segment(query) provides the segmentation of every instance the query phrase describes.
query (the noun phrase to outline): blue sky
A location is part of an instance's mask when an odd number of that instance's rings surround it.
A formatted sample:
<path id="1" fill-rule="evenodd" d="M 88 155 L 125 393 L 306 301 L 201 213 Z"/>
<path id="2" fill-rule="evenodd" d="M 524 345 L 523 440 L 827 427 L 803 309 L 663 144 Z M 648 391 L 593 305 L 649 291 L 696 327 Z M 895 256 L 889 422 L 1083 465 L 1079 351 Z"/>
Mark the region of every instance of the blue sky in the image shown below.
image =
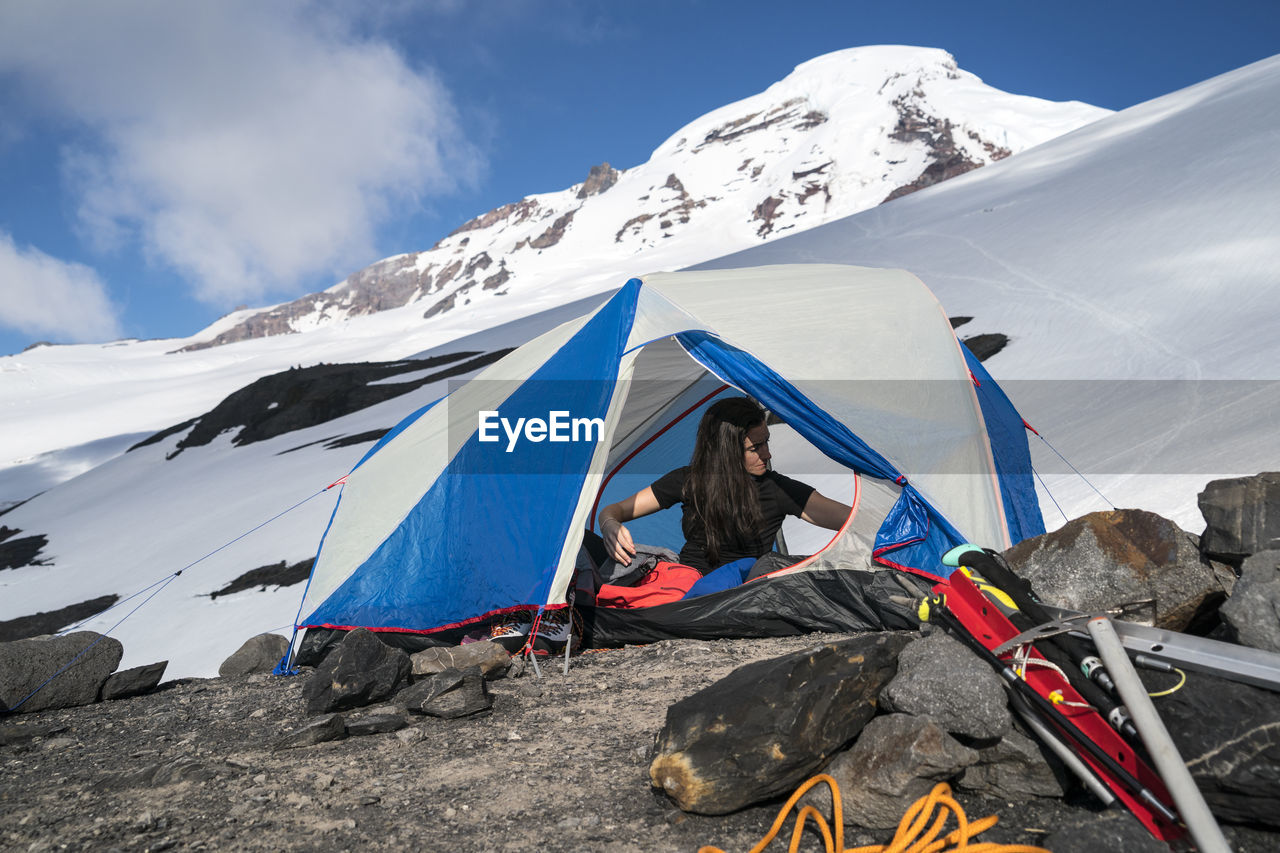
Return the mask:
<path id="1" fill-rule="evenodd" d="M 36 339 L 63 342 L 190 335 L 238 304 L 264 305 L 325 288 L 380 257 L 427 248 L 467 219 L 529 194 L 561 189 L 585 178 L 590 165 L 606 161 L 621 169 L 639 164 L 671 133 L 711 109 L 760 91 L 811 57 L 851 46 L 892 43 L 944 48 L 966 69 L 1005 91 L 1121 109 L 1280 52 L 1280 3 L 1266 2 L 946 2 L 883 3 L 566 0 L 294 0 L 268 4 L 247 0 L 200 4 L 0 0 L 0 353 L 15 353 Z"/>

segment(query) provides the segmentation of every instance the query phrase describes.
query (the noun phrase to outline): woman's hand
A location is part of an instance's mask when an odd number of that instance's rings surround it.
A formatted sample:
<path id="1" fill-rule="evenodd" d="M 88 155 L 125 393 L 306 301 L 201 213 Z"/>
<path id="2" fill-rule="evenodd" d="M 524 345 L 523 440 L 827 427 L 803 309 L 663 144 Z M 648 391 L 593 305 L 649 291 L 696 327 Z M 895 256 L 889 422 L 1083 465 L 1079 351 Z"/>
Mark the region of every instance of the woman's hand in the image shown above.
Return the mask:
<path id="1" fill-rule="evenodd" d="M 620 520 L 610 517 L 604 517 L 602 521 L 601 528 L 606 550 L 615 561 L 622 565 L 629 564 L 634 557 L 636 550 L 630 533 Z"/>
<path id="2" fill-rule="evenodd" d="M 598 515 L 598 523 L 607 551 L 612 559 L 623 565 L 629 564 L 635 555 L 636 549 L 630 533 L 622 522 L 648 515 L 657 511 L 661 508 L 650 486 L 623 500 L 605 507 Z"/>

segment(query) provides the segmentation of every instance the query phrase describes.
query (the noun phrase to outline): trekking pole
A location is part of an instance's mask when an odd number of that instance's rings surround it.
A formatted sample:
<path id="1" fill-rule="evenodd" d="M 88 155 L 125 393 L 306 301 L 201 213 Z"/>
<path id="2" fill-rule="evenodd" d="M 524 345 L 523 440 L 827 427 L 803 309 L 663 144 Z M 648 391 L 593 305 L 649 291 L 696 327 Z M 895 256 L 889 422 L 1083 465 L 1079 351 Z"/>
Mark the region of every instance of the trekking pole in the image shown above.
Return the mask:
<path id="1" fill-rule="evenodd" d="M 1113 675 L 1119 694 L 1128 707 L 1153 762 L 1184 820 L 1195 844 L 1201 853 L 1231 853 L 1228 844 L 1154 706 L 1144 685 L 1134 669 L 1108 617 L 1099 616 L 1089 620 L 1087 627 L 1102 659 Z"/>

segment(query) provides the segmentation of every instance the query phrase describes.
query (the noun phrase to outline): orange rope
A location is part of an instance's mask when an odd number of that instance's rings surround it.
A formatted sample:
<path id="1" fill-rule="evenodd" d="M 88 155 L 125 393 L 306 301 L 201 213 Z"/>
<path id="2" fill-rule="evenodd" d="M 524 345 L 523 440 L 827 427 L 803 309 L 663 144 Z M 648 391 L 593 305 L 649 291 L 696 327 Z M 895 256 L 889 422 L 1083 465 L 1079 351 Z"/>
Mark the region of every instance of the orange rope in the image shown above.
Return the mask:
<path id="1" fill-rule="evenodd" d="M 838 784 L 829 774 L 818 774 L 802 784 L 784 805 L 767 834 L 749 853 L 762 853 L 779 833 L 789 814 L 806 792 L 823 782 L 830 788 L 833 805 L 833 819 L 830 825 L 815 807 L 807 804 L 797 812 L 788 853 L 797 853 L 807 822 L 811 819 L 822 837 L 826 853 L 950 853 L 1050 853 L 1043 848 L 1027 845 L 1006 845 L 989 842 L 970 843 L 972 839 L 997 823 L 999 817 L 992 815 L 971 823 L 959 803 L 952 797 L 950 787 L 945 783 L 937 784 L 929 794 L 919 799 L 906 811 L 890 844 L 847 848 L 843 846 L 843 809 Z M 958 828 L 942 838 L 938 838 L 951 814 L 955 816 Z M 721 849 L 705 845 L 697 853 L 726 853 Z M 938 813 L 925 835 L 919 836 L 936 809 Z"/>

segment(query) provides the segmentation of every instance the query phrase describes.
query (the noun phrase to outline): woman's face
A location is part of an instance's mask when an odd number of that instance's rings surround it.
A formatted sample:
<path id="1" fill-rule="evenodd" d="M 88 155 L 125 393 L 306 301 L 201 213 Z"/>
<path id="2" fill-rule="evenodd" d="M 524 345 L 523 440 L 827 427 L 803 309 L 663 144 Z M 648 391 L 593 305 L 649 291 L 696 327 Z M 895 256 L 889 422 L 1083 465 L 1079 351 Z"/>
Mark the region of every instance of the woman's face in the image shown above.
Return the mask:
<path id="1" fill-rule="evenodd" d="M 762 475 L 768 468 L 768 463 L 771 458 L 771 454 L 768 446 L 769 432 L 766 424 L 762 423 L 747 431 L 744 441 L 744 464 L 747 471 L 753 475 Z"/>

